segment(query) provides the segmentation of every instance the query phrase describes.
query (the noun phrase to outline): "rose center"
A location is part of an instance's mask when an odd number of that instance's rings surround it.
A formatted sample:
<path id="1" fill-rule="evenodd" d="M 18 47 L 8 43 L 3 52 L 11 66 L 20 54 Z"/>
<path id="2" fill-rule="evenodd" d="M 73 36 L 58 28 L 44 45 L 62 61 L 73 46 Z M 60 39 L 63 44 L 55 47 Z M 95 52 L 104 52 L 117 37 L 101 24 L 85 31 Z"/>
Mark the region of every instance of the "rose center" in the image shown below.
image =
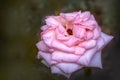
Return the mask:
<path id="1" fill-rule="evenodd" d="M 67 33 L 70 35 L 73 35 L 73 33 L 71 29 L 67 29 Z"/>

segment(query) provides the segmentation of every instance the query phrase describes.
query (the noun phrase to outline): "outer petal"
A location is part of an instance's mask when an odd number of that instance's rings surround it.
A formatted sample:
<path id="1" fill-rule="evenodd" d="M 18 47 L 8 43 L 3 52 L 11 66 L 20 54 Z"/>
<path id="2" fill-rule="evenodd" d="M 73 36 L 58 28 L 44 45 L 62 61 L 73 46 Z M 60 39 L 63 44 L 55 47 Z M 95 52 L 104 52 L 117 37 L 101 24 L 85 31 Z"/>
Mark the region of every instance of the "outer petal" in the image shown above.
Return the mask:
<path id="1" fill-rule="evenodd" d="M 70 74 L 75 71 L 82 68 L 83 67 L 75 63 L 58 63 L 56 66 L 64 72 Z"/>
<path id="2" fill-rule="evenodd" d="M 105 42 L 105 44 L 106 44 L 112 40 L 113 38 L 113 36 L 108 35 L 102 32 L 102 34 L 101 35 Z"/>
<path id="3" fill-rule="evenodd" d="M 55 39 L 55 31 L 53 30 L 48 30 L 42 33 L 42 37 L 44 42 L 47 46 L 51 47 L 51 44 L 54 39 Z"/>
<path id="4" fill-rule="evenodd" d="M 51 65 L 51 54 L 45 52 L 39 51 L 38 54 L 38 56 L 41 56 L 44 61 L 45 62 L 49 65 Z"/>
<path id="5" fill-rule="evenodd" d="M 81 56 L 77 62 L 77 63 L 85 66 L 89 66 L 88 65 L 93 56 L 96 52 L 97 51 L 97 47 L 93 48 L 89 50 L 88 50 L 84 53 L 85 54 Z"/>
<path id="6" fill-rule="evenodd" d="M 69 78 L 71 74 L 64 73 L 64 72 L 57 67 L 56 66 L 52 66 L 51 69 L 52 73 L 60 74 L 68 78 Z"/>
<path id="7" fill-rule="evenodd" d="M 81 22 L 82 25 L 87 26 L 91 26 L 90 29 L 93 29 L 95 27 L 93 26 L 97 24 L 96 21 L 92 20 L 87 20 L 89 21 Z"/>
<path id="8" fill-rule="evenodd" d="M 74 12 L 72 13 L 62 13 L 59 15 L 68 21 L 71 21 L 75 19 L 78 14 L 78 12 Z"/>
<path id="9" fill-rule="evenodd" d="M 84 11 L 86 12 L 83 12 L 80 16 L 83 20 L 84 21 L 88 20 L 90 16 L 91 15 L 89 11 Z"/>
<path id="10" fill-rule="evenodd" d="M 41 31 L 42 29 L 43 31 L 47 29 L 48 27 L 49 29 L 49 26 L 45 25 L 41 27 Z"/>
<path id="11" fill-rule="evenodd" d="M 54 16 L 52 16 L 45 19 L 47 25 L 50 26 L 58 26 L 60 24 L 55 18 L 57 17 Z"/>
<path id="12" fill-rule="evenodd" d="M 94 16 L 92 14 L 90 17 L 90 20 L 95 20 Z"/>
<path id="13" fill-rule="evenodd" d="M 48 52 L 49 51 L 49 47 L 42 41 L 39 41 L 36 45 L 39 50 L 42 51 Z"/>
<path id="14" fill-rule="evenodd" d="M 93 31 L 94 36 L 93 39 L 96 39 L 100 37 L 101 33 L 101 32 L 97 26 Z"/>
<path id="15" fill-rule="evenodd" d="M 88 66 L 95 67 L 97 67 L 102 68 L 101 57 L 101 51 L 98 51 L 92 58 Z"/>
<path id="16" fill-rule="evenodd" d="M 57 51 L 56 51 L 52 53 L 52 60 L 54 60 L 58 62 L 75 62 L 79 59 L 79 55 L 71 54 L 73 53 L 68 53 Z"/>
<path id="17" fill-rule="evenodd" d="M 99 37 L 97 41 L 97 44 L 98 50 L 102 50 L 105 45 L 105 42 L 103 38 L 101 37 Z"/>

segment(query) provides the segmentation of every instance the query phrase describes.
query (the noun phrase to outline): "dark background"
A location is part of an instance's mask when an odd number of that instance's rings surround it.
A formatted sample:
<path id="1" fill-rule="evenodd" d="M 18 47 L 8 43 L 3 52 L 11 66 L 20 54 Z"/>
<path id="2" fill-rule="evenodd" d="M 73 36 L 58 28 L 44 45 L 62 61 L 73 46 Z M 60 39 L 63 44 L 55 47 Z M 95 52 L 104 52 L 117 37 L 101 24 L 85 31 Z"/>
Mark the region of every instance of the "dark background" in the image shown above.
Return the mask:
<path id="1" fill-rule="evenodd" d="M 57 75 L 51 74 L 50 69 L 47 68 L 47 67 L 40 63 L 40 61 L 36 59 L 37 51 L 37 49 L 35 45 L 38 41 L 39 40 L 40 26 L 44 24 L 44 20 L 45 16 L 56 14 L 60 12 L 69 12 L 82 10 L 83 11 L 89 10 L 95 17 L 101 27 L 103 32 L 110 34 L 114 36 L 114 39 L 103 49 L 102 54 L 103 52 L 102 57 L 103 69 L 101 70 L 97 68 L 93 68 L 92 70 L 92 74 L 90 76 L 86 77 L 84 74 L 84 70 L 82 69 L 75 72 L 74 72 L 70 78 L 70 80 L 120 80 L 120 1 L 118 0 L 0 0 L 0 80 L 67 80 L 66 78 L 60 75 Z"/>

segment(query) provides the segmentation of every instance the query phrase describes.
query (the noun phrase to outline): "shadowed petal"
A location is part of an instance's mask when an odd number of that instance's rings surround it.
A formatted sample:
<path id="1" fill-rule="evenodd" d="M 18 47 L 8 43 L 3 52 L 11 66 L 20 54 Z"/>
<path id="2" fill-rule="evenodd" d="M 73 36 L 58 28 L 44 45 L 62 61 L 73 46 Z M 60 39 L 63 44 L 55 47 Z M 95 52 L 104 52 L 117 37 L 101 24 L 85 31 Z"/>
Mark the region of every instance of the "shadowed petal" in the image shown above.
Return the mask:
<path id="1" fill-rule="evenodd" d="M 58 63 L 56 66 L 64 72 L 69 74 L 83 67 L 79 65 L 74 63 Z"/>
<path id="2" fill-rule="evenodd" d="M 105 44 L 106 44 L 112 40 L 113 38 L 113 36 L 108 35 L 102 32 L 102 34 L 101 35 L 105 42 Z"/>
<path id="3" fill-rule="evenodd" d="M 88 66 L 89 63 L 93 56 L 96 52 L 97 51 L 97 47 L 90 49 L 85 52 L 84 55 L 81 56 L 77 63 L 83 65 Z"/>
<path id="4" fill-rule="evenodd" d="M 44 52 L 40 51 L 38 52 L 38 56 L 42 56 L 40 57 L 49 65 L 51 65 L 51 54 L 49 53 Z"/>
<path id="5" fill-rule="evenodd" d="M 60 74 L 68 78 L 72 75 L 70 74 L 65 73 L 57 67 L 56 66 L 52 66 L 51 69 L 52 73 L 59 74 Z"/>
<path id="6" fill-rule="evenodd" d="M 96 53 L 92 58 L 88 66 L 93 67 L 97 67 L 102 68 L 101 57 L 101 51 L 100 51 Z"/>

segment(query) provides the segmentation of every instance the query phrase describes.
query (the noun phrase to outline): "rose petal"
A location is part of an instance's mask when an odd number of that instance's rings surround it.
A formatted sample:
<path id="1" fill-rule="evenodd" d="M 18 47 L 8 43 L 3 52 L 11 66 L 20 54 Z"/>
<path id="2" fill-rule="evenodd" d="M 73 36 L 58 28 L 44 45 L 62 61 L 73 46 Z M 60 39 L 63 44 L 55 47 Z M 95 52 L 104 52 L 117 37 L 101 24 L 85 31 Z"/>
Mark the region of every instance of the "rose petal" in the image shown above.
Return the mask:
<path id="1" fill-rule="evenodd" d="M 71 53 L 69 53 L 58 51 L 56 51 L 52 53 L 52 60 L 54 60 L 58 62 L 76 62 L 79 58 L 79 56 Z"/>
<path id="2" fill-rule="evenodd" d="M 64 18 L 68 21 L 70 21 L 74 20 L 78 13 L 76 12 L 72 12 L 74 13 L 60 13 L 60 16 Z"/>
<path id="3" fill-rule="evenodd" d="M 95 20 L 95 18 L 92 14 L 89 19 L 91 20 Z"/>
<path id="4" fill-rule="evenodd" d="M 80 56 L 84 54 L 85 53 L 85 49 L 78 46 L 76 46 L 75 49 L 75 54 Z"/>
<path id="5" fill-rule="evenodd" d="M 64 72 L 57 67 L 56 66 L 52 66 L 51 69 L 52 73 L 55 73 L 60 74 L 68 78 L 69 78 L 71 74 L 64 73 Z"/>
<path id="6" fill-rule="evenodd" d="M 106 44 L 112 40 L 113 38 L 113 36 L 108 35 L 102 32 L 102 34 L 101 35 L 105 42 L 105 44 Z"/>
<path id="7" fill-rule="evenodd" d="M 69 47 L 71 47 L 77 45 L 79 43 L 79 39 L 75 37 L 71 36 L 72 37 L 69 36 L 68 38 L 69 40 L 62 42 Z"/>
<path id="8" fill-rule="evenodd" d="M 40 29 L 44 31 L 45 30 L 50 27 L 49 26 L 45 25 L 40 28 Z"/>
<path id="9" fill-rule="evenodd" d="M 86 33 L 85 29 L 82 28 L 78 26 L 74 26 L 73 29 L 73 35 L 78 38 L 83 39 L 86 37 Z"/>
<path id="10" fill-rule="evenodd" d="M 97 67 L 102 68 L 101 57 L 101 51 L 100 51 L 96 53 L 92 58 L 88 66 L 95 67 Z"/>
<path id="11" fill-rule="evenodd" d="M 101 37 L 99 38 L 98 38 L 97 42 L 98 50 L 102 50 L 104 48 L 105 44 L 105 42 L 103 38 Z"/>
<path id="12" fill-rule="evenodd" d="M 42 51 L 48 52 L 49 51 L 49 47 L 42 41 L 39 41 L 36 45 L 39 50 Z"/>
<path id="13" fill-rule="evenodd" d="M 83 67 L 79 65 L 74 63 L 58 63 L 56 66 L 60 69 L 65 73 L 68 73 L 69 74 L 77 70 L 82 68 Z"/>
<path id="14" fill-rule="evenodd" d="M 97 47 L 93 48 L 89 50 L 88 50 L 84 53 L 85 54 L 81 56 L 77 62 L 77 63 L 85 66 L 89 66 L 88 65 L 92 57 L 96 52 L 97 51 Z"/>
<path id="15" fill-rule="evenodd" d="M 48 30 L 42 33 L 42 37 L 44 42 L 47 46 L 51 47 L 51 44 L 54 39 L 55 39 L 55 31 L 53 30 Z"/>
<path id="16" fill-rule="evenodd" d="M 96 21 L 92 20 L 88 20 L 88 21 L 81 22 L 82 25 L 87 26 L 91 26 L 90 29 L 93 29 L 95 24 L 96 25 L 97 25 Z"/>
<path id="17" fill-rule="evenodd" d="M 79 16 L 83 19 L 83 21 L 89 20 L 88 19 L 90 16 L 90 12 L 88 11 L 84 11 L 86 12 L 81 12 L 83 13 Z"/>
<path id="18" fill-rule="evenodd" d="M 60 24 L 55 18 L 57 17 L 53 16 L 49 17 L 51 16 L 47 17 L 45 20 L 47 25 L 50 26 L 58 26 Z"/>
<path id="19" fill-rule="evenodd" d="M 53 40 L 51 46 L 56 49 L 61 50 L 67 52 L 74 52 L 74 47 L 69 47 L 63 44 L 62 43 L 62 42 L 55 40 Z"/>
<path id="20" fill-rule="evenodd" d="M 48 65 L 51 65 L 51 54 L 49 53 L 44 52 L 40 51 L 39 50 L 38 55 L 42 57 L 44 61 L 46 61 Z"/>
<path id="21" fill-rule="evenodd" d="M 87 36 L 86 34 L 87 38 L 87 40 L 89 40 L 93 38 L 93 32 L 91 31 L 86 31 Z"/>
<path id="22" fill-rule="evenodd" d="M 99 29 L 100 28 L 95 28 L 93 31 L 94 36 L 93 39 L 97 39 L 99 36 L 100 38 L 101 32 Z"/>
<path id="23" fill-rule="evenodd" d="M 79 46 L 83 48 L 88 49 L 92 48 L 96 46 L 96 40 L 87 40 L 89 41 L 85 41 L 79 44 Z"/>

